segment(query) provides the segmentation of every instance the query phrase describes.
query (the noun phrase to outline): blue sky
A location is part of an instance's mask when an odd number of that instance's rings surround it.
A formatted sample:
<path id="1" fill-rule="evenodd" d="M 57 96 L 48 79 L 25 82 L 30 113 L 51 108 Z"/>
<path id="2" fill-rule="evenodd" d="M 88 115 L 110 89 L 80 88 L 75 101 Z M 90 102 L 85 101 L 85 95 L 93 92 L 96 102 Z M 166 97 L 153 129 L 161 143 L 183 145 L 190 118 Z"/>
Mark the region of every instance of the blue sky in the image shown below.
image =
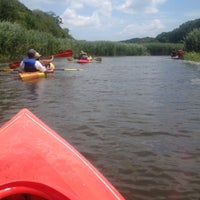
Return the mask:
<path id="1" fill-rule="evenodd" d="M 79 40 L 96 41 L 96 40 L 117 41 L 125 40 L 138 37 L 154 37 L 163 32 L 167 32 L 179 27 L 183 23 L 192 20 L 200 18 L 200 0 L 102 0 L 104 1 L 96 0 L 43 0 L 41 3 L 41 0 L 18 0 L 21 2 L 27 7 L 32 10 L 39 9 L 46 12 L 53 11 L 56 15 L 61 17 L 63 21 L 62 27 L 70 29 L 70 33 L 75 39 Z"/>

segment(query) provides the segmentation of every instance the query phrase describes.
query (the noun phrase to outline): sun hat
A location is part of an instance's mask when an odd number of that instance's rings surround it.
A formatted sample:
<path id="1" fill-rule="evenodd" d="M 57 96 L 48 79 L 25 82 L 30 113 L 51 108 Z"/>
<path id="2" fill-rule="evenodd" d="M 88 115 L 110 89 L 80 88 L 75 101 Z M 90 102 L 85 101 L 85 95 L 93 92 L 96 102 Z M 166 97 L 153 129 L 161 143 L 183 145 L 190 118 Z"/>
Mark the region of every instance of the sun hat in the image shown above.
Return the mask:
<path id="1" fill-rule="evenodd" d="M 86 55 L 87 53 L 83 51 L 81 51 L 81 54 Z"/>
<path id="2" fill-rule="evenodd" d="M 37 59 L 41 57 L 41 55 L 37 52 L 36 52 L 34 57 Z"/>

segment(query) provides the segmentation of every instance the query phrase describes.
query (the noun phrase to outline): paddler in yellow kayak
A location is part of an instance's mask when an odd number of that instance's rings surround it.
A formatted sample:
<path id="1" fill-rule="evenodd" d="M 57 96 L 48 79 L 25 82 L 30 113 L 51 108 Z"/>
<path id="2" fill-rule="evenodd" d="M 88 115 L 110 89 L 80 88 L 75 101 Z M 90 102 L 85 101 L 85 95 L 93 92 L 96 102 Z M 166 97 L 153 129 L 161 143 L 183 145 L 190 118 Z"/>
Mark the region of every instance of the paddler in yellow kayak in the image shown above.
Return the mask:
<path id="1" fill-rule="evenodd" d="M 20 64 L 19 69 L 18 67 L 19 72 L 35 72 L 39 71 L 47 73 L 51 73 L 54 71 L 51 69 L 49 69 L 44 66 L 43 66 L 41 62 L 35 58 L 37 52 L 33 49 L 31 49 L 27 52 L 27 56 L 29 57 L 23 59 Z"/>

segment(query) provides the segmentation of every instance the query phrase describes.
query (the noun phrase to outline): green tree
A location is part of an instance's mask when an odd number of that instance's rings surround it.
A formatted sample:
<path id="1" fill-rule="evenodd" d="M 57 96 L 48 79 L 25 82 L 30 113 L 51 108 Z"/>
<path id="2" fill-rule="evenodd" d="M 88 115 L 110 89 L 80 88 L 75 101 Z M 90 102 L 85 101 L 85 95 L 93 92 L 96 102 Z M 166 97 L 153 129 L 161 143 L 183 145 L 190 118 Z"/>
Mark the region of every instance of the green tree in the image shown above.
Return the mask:
<path id="1" fill-rule="evenodd" d="M 197 28 L 200 28 L 200 19 L 197 19 L 193 20 L 186 22 L 182 24 L 177 28 L 169 32 L 164 32 L 158 35 L 157 35 L 156 39 L 160 42 L 178 43 L 182 42 L 188 33 L 192 31 Z"/>
<path id="2" fill-rule="evenodd" d="M 187 35 L 184 41 L 184 46 L 186 51 L 191 51 L 200 52 L 200 27 L 199 29 L 195 29 L 189 33 Z"/>

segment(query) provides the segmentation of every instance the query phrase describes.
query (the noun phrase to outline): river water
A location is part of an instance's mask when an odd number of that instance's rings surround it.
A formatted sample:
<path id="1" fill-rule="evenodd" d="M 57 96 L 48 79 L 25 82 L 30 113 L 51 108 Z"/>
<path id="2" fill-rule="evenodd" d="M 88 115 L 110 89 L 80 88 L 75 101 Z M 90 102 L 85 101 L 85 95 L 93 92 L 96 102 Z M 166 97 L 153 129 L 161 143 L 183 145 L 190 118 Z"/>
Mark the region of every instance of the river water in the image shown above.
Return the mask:
<path id="1" fill-rule="evenodd" d="M 17 72 L 0 72 L 0 125 L 3 124 L 21 109 L 26 107 L 54 130 L 67 140 L 89 160 L 96 168 L 102 172 L 127 200 L 162 200 L 167 199 L 172 200 L 200 200 L 200 66 L 198 65 L 178 60 L 173 60 L 166 57 L 154 57 L 104 57 L 101 63 L 95 62 L 81 65 L 74 62 L 69 62 L 64 59 L 56 59 L 54 63 L 58 69 L 69 68 L 84 69 L 79 71 L 55 71 L 53 77 L 33 82 L 24 82 L 19 80 Z"/>

